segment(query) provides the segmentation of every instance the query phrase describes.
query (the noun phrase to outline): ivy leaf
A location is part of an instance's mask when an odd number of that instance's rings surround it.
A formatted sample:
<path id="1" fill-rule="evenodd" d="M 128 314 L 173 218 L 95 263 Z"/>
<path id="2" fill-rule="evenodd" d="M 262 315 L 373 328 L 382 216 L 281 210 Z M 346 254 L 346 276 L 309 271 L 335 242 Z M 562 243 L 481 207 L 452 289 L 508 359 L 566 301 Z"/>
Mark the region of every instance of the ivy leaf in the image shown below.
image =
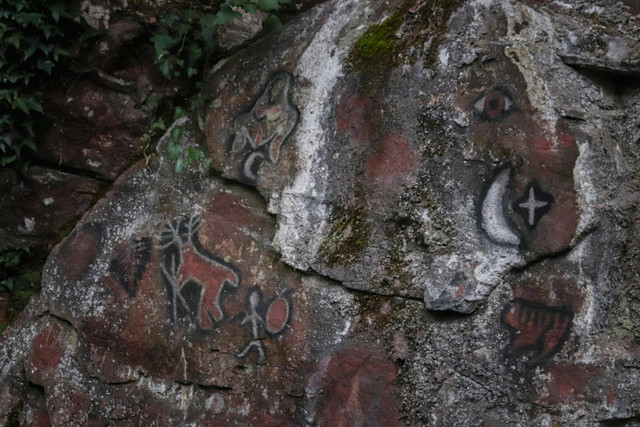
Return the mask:
<path id="1" fill-rule="evenodd" d="M 54 5 L 50 7 L 50 11 L 53 19 L 55 23 L 58 23 L 61 13 L 61 9 L 57 6 Z"/>
<path id="2" fill-rule="evenodd" d="M 189 103 L 189 109 L 192 111 L 194 111 L 201 107 L 204 103 L 204 100 L 200 97 L 195 98 L 195 97 L 191 99 Z"/>
<path id="3" fill-rule="evenodd" d="M 194 44 L 190 43 L 185 46 L 185 48 L 187 55 L 190 64 L 195 64 L 203 55 L 203 51 L 201 47 L 196 44 Z"/>
<path id="4" fill-rule="evenodd" d="M 272 31 L 279 33 L 283 31 L 284 31 L 284 27 L 281 21 L 277 16 L 270 14 L 264 22 L 265 27 Z"/>
<path id="5" fill-rule="evenodd" d="M 50 61 L 46 60 L 44 61 L 39 61 L 37 64 L 37 68 L 44 71 L 50 76 L 52 71 L 54 63 Z"/>
<path id="6" fill-rule="evenodd" d="M 8 290 L 12 292 L 14 288 L 15 283 L 14 282 L 14 278 L 9 278 L 2 281 L 2 285 Z"/>
<path id="7" fill-rule="evenodd" d="M 183 19 L 187 21 L 191 21 L 197 18 L 198 14 L 197 12 L 191 9 L 188 9 L 183 12 Z"/>
<path id="8" fill-rule="evenodd" d="M 154 44 L 154 48 L 158 56 L 158 52 L 168 52 L 170 48 L 174 46 L 178 43 L 178 39 L 165 34 L 159 34 L 154 36 L 150 39 Z"/>
<path id="9" fill-rule="evenodd" d="M 17 97 L 12 103 L 12 109 L 14 109 L 18 108 L 24 112 L 24 113 L 29 114 L 29 108 L 27 104 L 26 98 L 22 97 Z"/>
<path id="10" fill-rule="evenodd" d="M 70 56 L 70 52 L 67 50 L 56 46 L 53 52 L 53 56 L 55 61 L 58 61 L 60 56 Z"/>
<path id="11" fill-rule="evenodd" d="M 11 156 L 4 156 L 1 158 L 0 159 L 0 164 L 1 166 L 5 166 L 11 163 L 16 160 L 17 156 L 18 155 L 13 155 Z"/>
<path id="12" fill-rule="evenodd" d="M 45 55 L 49 55 L 49 54 L 53 49 L 54 51 L 55 46 L 51 45 L 46 45 L 39 43 L 38 42 L 38 47 Z"/>
<path id="13" fill-rule="evenodd" d="M 169 26 L 171 26 L 177 21 L 179 17 L 175 14 L 172 13 L 163 17 L 160 21 L 160 22 Z"/>
<path id="14" fill-rule="evenodd" d="M 161 62 L 159 66 L 162 75 L 168 79 L 172 79 L 172 69 L 173 69 L 172 65 L 168 62 Z"/>
<path id="15" fill-rule="evenodd" d="M 186 111 L 181 107 L 179 106 L 175 108 L 174 113 L 173 120 L 175 121 L 185 116 L 186 115 Z M 179 126 L 175 128 L 182 128 L 182 126 Z"/>
<path id="16" fill-rule="evenodd" d="M 42 106 L 40 102 L 33 98 L 29 98 L 28 100 L 28 104 L 31 109 L 40 113 L 43 114 L 43 110 Z"/>
<path id="17" fill-rule="evenodd" d="M 175 172 L 178 173 L 187 165 L 187 162 L 185 158 L 180 157 L 180 158 L 177 159 L 175 165 Z"/>
<path id="18" fill-rule="evenodd" d="M 25 61 L 34 54 L 38 47 L 37 44 L 33 43 L 35 44 L 31 44 L 23 53 L 24 56 L 23 59 Z"/>
<path id="19" fill-rule="evenodd" d="M 257 5 L 256 5 L 252 3 L 247 3 L 242 5 L 242 8 L 248 12 L 248 13 L 255 14 L 257 10 Z"/>
<path id="20" fill-rule="evenodd" d="M 201 150 L 193 148 L 189 148 L 188 151 L 189 158 L 191 161 L 195 161 L 204 157 L 204 154 Z"/>
<path id="21" fill-rule="evenodd" d="M 50 25 L 43 25 L 41 28 L 47 40 L 50 38 L 52 29 L 54 29 L 56 28 Z"/>
<path id="22" fill-rule="evenodd" d="M 6 38 L 6 42 L 11 44 L 17 49 L 19 49 L 21 43 L 22 35 L 18 33 L 16 33 Z"/>
<path id="23" fill-rule="evenodd" d="M 179 158 L 182 152 L 182 147 L 179 145 L 172 143 L 170 143 L 167 150 L 169 157 L 171 160 L 175 160 Z"/>
<path id="24" fill-rule="evenodd" d="M 204 158 L 202 161 L 205 167 L 205 168 L 209 168 L 212 162 L 212 159 L 210 158 Z"/>
<path id="25" fill-rule="evenodd" d="M 166 126 L 162 118 L 159 119 L 153 123 L 152 123 L 151 127 L 152 131 L 153 129 L 166 130 Z"/>
<path id="26" fill-rule="evenodd" d="M 277 10 L 279 6 L 278 1 L 279 0 L 258 0 L 258 1 L 257 5 L 260 10 L 265 11 L 270 11 Z"/>
<path id="27" fill-rule="evenodd" d="M 175 144 L 179 143 L 184 135 L 186 129 L 182 126 L 175 126 L 171 131 L 171 137 Z"/>
<path id="28" fill-rule="evenodd" d="M 43 22 L 41 13 L 35 12 L 22 12 L 14 15 L 14 20 L 18 23 L 24 28 L 30 25 L 32 25 L 37 28 L 41 26 Z"/>
<path id="29" fill-rule="evenodd" d="M 216 36 L 216 15 L 208 14 L 201 17 L 199 21 L 201 28 L 201 38 L 205 44 L 208 51 L 213 51 L 215 47 L 214 41 Z"/>
<path id="30" fill-rule="evenodd" d="M 220 9 L 216 14 L 214 23 L 217 25 L 222 25 L 227 23 L 233 20 L 242 18 L 241 14 L 235 11 L 227 4 L 223 4 Z"/>
<path id="31" fill-rule="evenodd" d="M 33 151 L 37 151 L 37 148 L 33 139 L 31 138 L 25 138 L 22 143 Z"/>
<path id="32" fill-rule="evenodd" d="M 0 98 L 4 99 L 7 103 L 12 103 L 15 98 L 17 98 L 18 94 L 16 89 L 3 89 L 5 90 L 0 90 Z"/>

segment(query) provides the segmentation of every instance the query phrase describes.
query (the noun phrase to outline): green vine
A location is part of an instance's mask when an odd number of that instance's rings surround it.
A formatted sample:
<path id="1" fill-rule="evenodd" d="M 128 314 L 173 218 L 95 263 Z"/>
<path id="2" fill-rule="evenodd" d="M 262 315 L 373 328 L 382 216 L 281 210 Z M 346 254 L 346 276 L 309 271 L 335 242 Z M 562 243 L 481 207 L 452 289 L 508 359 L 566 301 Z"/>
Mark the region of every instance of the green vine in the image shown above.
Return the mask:
<path id="1" fill-rule="evenodd" d="M 7 293 L 10 297 L 10 301 L 8 316 L 8 322 L 0 325 L 0 334 L 16 314 L 23 310 L 32 295 L 38 292 L 40 288 L 41 274 L 41 267 L 46 256 L 42 250 L 29 248 L 27 245 L 23 244 L 12 248 L 0 246 L 0 293 Z"/>
<path id="2" fill-rule="evenodd" d="M 179 80 L 189 86 L 187 91 L 192 94 L 185 97 L 186 101 L 184 105 L 176 107 L 173 113 L 174 121 L 187 114 L 195 111 L 203 105 L 204 101 L 201 95 L 202 81 L 208 65 L 215 56 L 220 54 L 221 50 L 217 44 L 217 28 L 234 20 L 242 18 L 242 11 L 253 13 L 260 11 L 268 13 L 264 23 L 265 27 L 278 32 L 283 28 L 280 19 L 273 13 L 291 0 L 227 0 L 220 3 L 216 13 L 205 10 L 187 9 L 180 12 L 174 11 L 166 14 L 160 19 L 158 32 L 150 39 L 155 48 L 155 62 L 163 76 L 169 80 Z M 175 126 L 172 130 L 168 153 L 169 157 L 175 164 L 176 174 L 189 164 L 200 161 L 207 167 L 212 162 L 201 150 L 183 147 L 180 142 L 185 130 L 183 126 Z M 156 130 L 167 130 L 163 119 L 158 119 L 153 124 L 150 131 L 143 135 L 143 140 L 148 143 Z"/>
<path id="3" fill-rule="evenodd" d="M 65 36 L 61 20 L 68 17 L 61 3 L 27 0 L 0 0 L 0 78 L 0 167 L 15 165 L 26 167 L 24 149 L 35 151 L 37 147 L 37 136 L 44 118 L 42 102 L 42 92 L 38 89 L 43 87 L 44 82 L 50 79 L 61 58 L 70 54 L 61 46 Z"/>

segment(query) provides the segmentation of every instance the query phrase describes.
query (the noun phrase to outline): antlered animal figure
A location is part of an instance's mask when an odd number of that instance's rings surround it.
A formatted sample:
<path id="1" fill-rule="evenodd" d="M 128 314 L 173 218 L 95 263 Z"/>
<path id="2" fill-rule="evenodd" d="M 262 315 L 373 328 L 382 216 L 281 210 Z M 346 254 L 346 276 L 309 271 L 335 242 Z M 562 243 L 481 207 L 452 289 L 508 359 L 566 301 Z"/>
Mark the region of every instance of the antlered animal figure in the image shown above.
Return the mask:
<path id="1" fill-rule="evenodd" d="M 197 313 L 198 325 L 204 329 L 209 329 L 224 320 L 225 314 L 222 298 L 225 288 L 238 288 L 240 281 L 239 272 L 231 265 L 208 253 L 201 245 L 197 237 L 197 233 L 201 226 L 201 221 L 196 215 L 186 218 L 179 219 L 168 223 L 162 235 L 161 247 L 163 248 L 165 257 L 162 269 L 163 275 L 172 295 L 172 309 L 173 321 L 177 320 L 179 307 L 191 313 Z"/>

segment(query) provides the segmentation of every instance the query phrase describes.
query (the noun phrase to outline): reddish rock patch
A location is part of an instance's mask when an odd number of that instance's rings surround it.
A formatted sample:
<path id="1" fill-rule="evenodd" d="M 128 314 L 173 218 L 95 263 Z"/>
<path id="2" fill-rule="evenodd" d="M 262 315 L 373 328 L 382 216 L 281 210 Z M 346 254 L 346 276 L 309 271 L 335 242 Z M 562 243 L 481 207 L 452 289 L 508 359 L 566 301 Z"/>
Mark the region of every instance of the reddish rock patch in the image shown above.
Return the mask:
<path id="1" fill-rule="evenodd" d="M 402 183 L 412 175 L 416 168 L 417 153 L 411 147 L 407 139 L 400 135 L 393 133 L 389 133 L 379 149 L 369 159 L 366 164 L 366 172 L 368 176 L 373 178 L 387 187 L 396 184 Z"/>
<path id="2" fill-rule="evenodd" d="M 48 413 L 47 412 L 43 412 L 38 415 L 34 420 L 27 424 L 27 426 L 32 427 L 49 427 L 53 424 L 51 424 L 51 420 Z"/>
<path id="3" fill-rule="evenodd" d="M 345 131 L 350 133 L 356 142 L 366 142 L 370 140 L 373 132 L 368 123 L 366 116 L 371 109 L 367 102 L 363 98 L 356 94 L 347 93 L 343 95 L 337 107 L 337 113 L 336 117 L 338 130 Z"/>
<path id="4" fill-rule="evenodd" d="M 92 402 L 91 395 L 87 392 L 71 388 L 71 386 L 65 385 L 54 391 L 54 396 L 48 399 L 49 412 L 52 418 L 52 425 L 81 425 L 85 426 L 96 425 L 89 416 Z"/>
<path id="5" fill-rule="evenodd" d="M 31 362 L 36 369 L 42 374 L 47 375 L 51 375 L 60 362 L 63 354 L 64 350 L 60 342 L 61 334 L 59 327 L 55 326 L 51 326 L 40 333 L 35 339 L 33 343 L 33 348 L 31 356 Z"/>
<path id="6" fill-rule="evenodd" d="M 41 167 L 31 167 L 27 176 L 20 179 L 14 176 L 12 171 L 3 171 L 0 175 L 0 183 L 5 189 L 0 200 L 0 212 L 6 213 L 0 216 L 0 244 L 13 244 L 22 238 L 28 238 L 30 242 L 44 243 L 53 240 L 66 224 L 82 215 L 105 186 L 96 180 Z"/>
<path id="7" fill-rule="evenodd" d="M 614 387 L 615 386 L 611 385 L 607 394 L 606 401 L 606 403 L 608 407 L 612 407 L 615 401 L 618 397 L 618 396 L 619 395 L 614 392 Z"/>
<path id="8" fill-rule="evenodd" d="M 540 304 L 554 306 L 569 306 L 575 314 L 582 309 L 585 297 L 585 292 L 575 280 L 575 279 L 552 275 L 547 275 L 543 280 L 539 280 L 537 273 L 532 280 L 526 280 L 512 285 L 513 289 L 514 297 Z"/>
<path id="9" fill-rule="evenodd" d="M 95 223 L 85 223 L 80 228 L 75 230 L 68 238 L 64 240 L 57 254 L 61 271 L 71 280 L 76 280 L 86 273 L 90 264 L 94 259 L 98 253 L 102 242 L 102 225 Z"/>
<path id="10" fill-rule="evenodd" d="M 261 228 L 266 226 L 265 217 L 258 215 L 255 210 L 251 210 L 251 204 L 245 199 L 237 195 L 229 194 L 219 194 L 212 202 L 209 211 L 215 216 L 216 226 L 225 225 L 232 225 L 241 228 L 246 228 L 253 231 L 257 231 Z"/>
<path id="11" fill-rule="evenodd" d="M 344 350 L 338 353 L 331 358 L 322 381 L 322 394 L 318 401 L 318 426 L 338 426 L 342 427 L 367 425 L 398 426 L 398 407 L 394 394 L 394 388 L 392 382 L 396 375 L 396 369 L 393 363 L 382 354 L 371 349 L 355 347 Z"/>
<path id="12" fill-rule="evenodd" d="M 550 381 L 547 388 L 548 394 L 543 400 L 544 403 L 551 404 L 579 404 L 583 402 L 596 402 L 602 399 L 604 392 L 597 387 L 594 383 L 595 379 L 601 377 L 601 371 L 599 367 L 585 364 L 576 365 L 560 364 L 556 364 L 550 370 Z"/>

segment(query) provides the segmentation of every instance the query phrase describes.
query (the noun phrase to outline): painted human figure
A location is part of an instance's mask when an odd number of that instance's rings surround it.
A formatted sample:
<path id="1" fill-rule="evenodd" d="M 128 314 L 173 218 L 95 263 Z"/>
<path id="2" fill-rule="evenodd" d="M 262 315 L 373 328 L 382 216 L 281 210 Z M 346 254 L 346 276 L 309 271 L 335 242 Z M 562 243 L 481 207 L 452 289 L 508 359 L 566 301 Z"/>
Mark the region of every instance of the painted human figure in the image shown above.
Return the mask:
<path id="1" fill-rule="evenodd" d="M 260 332 L 264 326 L 264 320 L 258 311 L 262 298 L 260 291 L 254 290 L 249 294 L 248 303 L 249 307 L 245 314 L 245 316 L 241 323 L 243 325 L 247 324 L 250 325 L 252 334 L 252 340 L 245 346 L 243 350 L 238 353 L 237 357 L 242 358 L 246 356 L 252 348 L 258 352 L 258 363 L 261 364 L 265 362 L 265 351 L 264 346 L 260 337 Z"/>
<path id="2" fill-rule="evenodd" d="M 247 301 L 247 309 L 240 325 L 246 325 L 250 327 L 252 340 L 237 354 L 237 358 L 245 358 L 253 348 L 258 353 L 257 364 L 265 364 L 266 352 L 263 341 L 265 337 L 273 338 L 282 334 L 286 329 L 291 319 L 292 311 L 292 302 L 290 296 L 291 289 L 277 292 L 273 299 L 264 302 L 262 291 L 255 285 L 248 294 Z"/>

